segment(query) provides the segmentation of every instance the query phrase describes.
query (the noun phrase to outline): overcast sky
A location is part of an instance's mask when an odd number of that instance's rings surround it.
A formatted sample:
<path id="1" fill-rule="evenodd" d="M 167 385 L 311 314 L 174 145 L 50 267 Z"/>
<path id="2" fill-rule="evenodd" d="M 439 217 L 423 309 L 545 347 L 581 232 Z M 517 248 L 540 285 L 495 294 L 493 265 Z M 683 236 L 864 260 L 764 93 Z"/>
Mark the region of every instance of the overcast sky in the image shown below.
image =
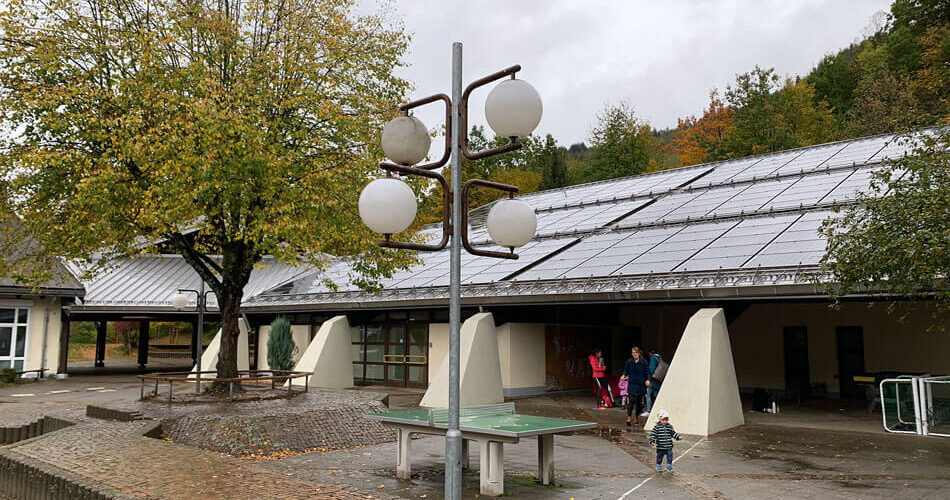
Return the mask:
<path id="1" fill-rule="evenodd" d="M 509 0 L 393 0 L 391 17 L 402 22 L 413 37 L 405 61 L 410 65 L 399 73 L 415 84 L 414 97 L 443 92 L 450 94 L 452 41 L 464 42 L 464 83 L 513 64 L 522 64 L 523 70 L 518 76 L 534 85 L 543 99 L 544 115 L 537 132 L 553 134 L 563 146 L 586 140 L 597 112 L 608 102 L 628 101 L 640 116 L 658 129 L 675 126 L 678 118 L 701 113 L 712 87 L 722 88 L 755 66 L 774 67 L 782 75 L 805 75 L 823 55 L 834 52 L 859 38 L 875 13 L 887 10 L 891 0 L 700 0 L 685 1 Z M 484 89 L 473 96 L 471 124 L 483 124 Z M 443 112 L 435 108 L 416 114 L 431 128 L 439 124 Z M 366 9 L 378 0 L 367 0 Z"/>

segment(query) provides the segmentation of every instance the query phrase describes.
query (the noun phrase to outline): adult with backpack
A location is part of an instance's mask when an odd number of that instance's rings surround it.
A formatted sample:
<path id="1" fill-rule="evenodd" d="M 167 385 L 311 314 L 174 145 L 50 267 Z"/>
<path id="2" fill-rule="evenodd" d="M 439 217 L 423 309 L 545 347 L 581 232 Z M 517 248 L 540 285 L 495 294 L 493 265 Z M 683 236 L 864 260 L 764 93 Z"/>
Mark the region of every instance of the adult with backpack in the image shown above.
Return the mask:
<path id="1" fill-rule="evenodd" d="M 646 394 L 646 413 L 648 414 L 652 409 L 652 405 L 656 398 L 669 367 L 668 363 L 663 360 L 661 355 L 654 349 L 650 349 L 649 364 L 650 385 L 647 389 Z"/>
<path id="2" fill-rule="evenodd" d="M 631 426 L 631 417 L 633 420 L 633 424 L 639 425 L 639 417 L 643 407 L 643 398 L 648 388 L 651 384 L 649 377 L 649 367 L 648 363 L 644 358 L 641 349 L 637 347 L 633 347 L 631 351 L 631 357 L 625 363 L 622 376 L 627 382 L 627 391 L 629 396 L 626 404 L 627 420 L 626 419 L 627 426 Z M 636 413 L 632 414 L 635 406 Z"/>

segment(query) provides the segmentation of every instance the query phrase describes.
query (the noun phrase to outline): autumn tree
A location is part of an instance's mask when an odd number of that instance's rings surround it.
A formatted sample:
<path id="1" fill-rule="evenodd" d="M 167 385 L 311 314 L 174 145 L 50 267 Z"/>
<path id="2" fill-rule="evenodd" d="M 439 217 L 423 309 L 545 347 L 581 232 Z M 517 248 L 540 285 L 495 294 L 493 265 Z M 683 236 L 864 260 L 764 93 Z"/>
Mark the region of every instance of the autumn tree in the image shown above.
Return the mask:
<path id="1" fill-rule="evenodd" d="M 35 240 L 66 258 L 79 260 L 94 274 L 113 259 L 170 250 L 181 254 L 216 295 L 224 331 L 216 370 L 221 377 L 236 377 L 239 307 L 252 270 L 267 253 L 286 261 L 323 265 L 327 255 L 353 255 L 353 281 L 367 287 L 410 257 L 377 248 L 375 235 L 363 226 L 356 211 L 357 192 L 376 169 L 378 133 L 409 86 L 392 73 L 407 45 L 407 35 L 372 15 L 357 15 L 354 0 L 94 0 L 72 1 L 9 0 L 0 17 L 0 114 L 5 125 L 0 163 L 4 199 L 21 218 Z"/>
<path id="2" fill-rule="evenodd" d="M 594 181 L 634 175 L 646 172 L 656 163 L 658 153 L 651 127 L 638 118 L 628 104 L 622 103 L 607 106 L 597 115 L 597 122 L 591 132 L 590 149 L 582 175 L 584 181 Z"/>
<path id="3" fill-rule="evenodd" d="M 722 159 L 721 143 L 726 134 L 733 125 L 734 119 L 733 109 L 722 100 L 717 89 L 713 89 L 710 93 L 710 102 L 700 119 L 693 116 L 678 120 L 677 129 L 671 139 L 670 150 L 677 155 L 682 166 L 690 165 Z"/>
<path id="4" fill-rule="evenodd" d="M 825 220 L 820 232 L 828 238 L 826 254 L 822 260 L 822 271 L 830 278 L 827 290 L 836 299 L 858 290 L 887 293 L 912 299 L 935 298 L 939 311 L 950 312 L 950 286 L 947 281 L 950 271 L 950 129 L 940 129 L 931 134 L 915 134 L 902 140 L 916 140 L 919 145 L 911 155 L 888 161 L 887 168 L 874 174 L 870 191 L 857 200 L 857 204 L 844 208 L 839 216 Z"/>
<path id="5" fill-rule="evenodd" d="M 877 72 L 871 77 L 863 78 L 858 86 L 853 104 L 846 114 L 847 120 L 843 127 L 847 137 L 857 137 L 908 130 L 920 124 L 920 117 L 916 112 L 918 104 L 912 89 L 912 83 L 908 77 L 897 76 L 886 68 Z"/>
<path id="6" fill-rule="evenodd" d="M 782 150 L 825 142 L 832 137 L 833 118 L 826 102 L 816 99 L 814 87 L 804 81 L 782 80 L 772 68 L 763 69 L 756 66 L 752 72 L 738 75 L 735 84 L 727 87 L 726 99 L 734 111 L 734 125 L 723 138 L 724 157 L 739 157 Z"/>

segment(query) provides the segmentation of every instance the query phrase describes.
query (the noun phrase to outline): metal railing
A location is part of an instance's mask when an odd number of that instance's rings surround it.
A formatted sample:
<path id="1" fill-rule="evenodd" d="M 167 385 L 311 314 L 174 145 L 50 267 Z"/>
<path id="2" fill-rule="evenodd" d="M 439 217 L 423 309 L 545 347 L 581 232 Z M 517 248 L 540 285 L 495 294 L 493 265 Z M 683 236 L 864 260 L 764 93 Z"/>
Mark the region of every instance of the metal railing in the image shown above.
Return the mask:
<path id="1" fill-rule="evenodd" d="M 901 377 L 884 379 L 879 383 L 883 425 L 886 432 L 950 437 L 950 376 L 899 376 Z"/>
<path id="2" fill-rule="evenodd" d="M 309 377 L 314 373 L 286 370 L 239 370 L 237 378 L 220 378 L 215 376 L 205 377 L 201 375 L 216 375 L 216 371 L 167 372 L 141 375 L 136 376 L 141 380 L 140 400 L 146 400 L 145 391 L 146 382 L 154 382 L 154 388 L 152 392 L 152 397 L 158 397 L 160 383 L 168 383 L 168 406 L 172 404 L 173 390 L 176 383 L 186 384 L 203 383 L 228 383 L 229 399 L 233 399 L 234 387 L 236 383 L 247 384 L 259 384 L 270 382 L 271 390 L 275 389 L 278 382 L 286 384 L 288 397 L 293 396 L 293 379 L 300 378 L 305 378 L 303 390 L 297 392 L 308 392 L 309 384 Z"/>

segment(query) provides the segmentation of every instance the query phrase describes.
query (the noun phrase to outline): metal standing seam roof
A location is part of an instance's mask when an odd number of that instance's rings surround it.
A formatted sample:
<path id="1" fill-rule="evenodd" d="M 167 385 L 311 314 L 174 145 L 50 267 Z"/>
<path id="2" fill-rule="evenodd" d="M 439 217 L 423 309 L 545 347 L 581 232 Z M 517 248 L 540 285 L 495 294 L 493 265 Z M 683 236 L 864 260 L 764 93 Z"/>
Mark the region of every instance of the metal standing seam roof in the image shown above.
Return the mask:
<path id="1" fill-rule="evenodd" d="M 174 310 L 169 299 L 179 289 L 199 289 L 200 279 L 194 270 L 181 255 L 144 255 L 139 257 L 118 260 L 108 269 L 85 281 L 86 294 L 82 303 L 73 308 L 78 311 L 135 310 Z M 300 276 L 307 268 L 287 265 L 271 257 L 266 257 L 252 272 L 249 284 L 244 288 L 245 299 Z M 212 293 L 209 297 L 208 306 L 212 311 L 217 309 L 216 296 Z M 196 305 L 193 293 L 190 297 L 188 308 L 192 308 Z"/>
<path id="2" fill-rule="evenodd" d="M 595 297 L 599 300 L 669 299 L 678 296 L 744 296 L 821 295 L 812 283 L 826 244 L 817 231 L 823 220 L 837 215 L 832 208 L 852 201 L 860 192 L 869 190 L 871 173 L 885 167 L 882 162 L 911 152 L 914 141 L 896 135 L 881 135 L 755 156 L 521 195 L 517 198 L 533 206 L 538 216 L 538 232 L 533 240 L 519 250 L 519 260 L 501 260 L 462 253 L 463 302 L 472 303 L 506 303 L 522 301 L 558 301 L 569 295 L 575 300 Z M 442 304 L 448 296 L 449 251 L 420 253 L 424 262 L 381 281 L 382 293 L 363 292 L 346 279 L 348 268 L 343 260 L 335 263 L 328 272 L 310 271 L 279 287 L 247 298 L 248 308 L 316 308 L 378 307 L 395 304 Z M 476 246 L 492 247 L 483 224 L 488 205 L 471 210 L 471 239 Z M 329 278 L 339 286 L 334 292 L 323 281 Z"/>

